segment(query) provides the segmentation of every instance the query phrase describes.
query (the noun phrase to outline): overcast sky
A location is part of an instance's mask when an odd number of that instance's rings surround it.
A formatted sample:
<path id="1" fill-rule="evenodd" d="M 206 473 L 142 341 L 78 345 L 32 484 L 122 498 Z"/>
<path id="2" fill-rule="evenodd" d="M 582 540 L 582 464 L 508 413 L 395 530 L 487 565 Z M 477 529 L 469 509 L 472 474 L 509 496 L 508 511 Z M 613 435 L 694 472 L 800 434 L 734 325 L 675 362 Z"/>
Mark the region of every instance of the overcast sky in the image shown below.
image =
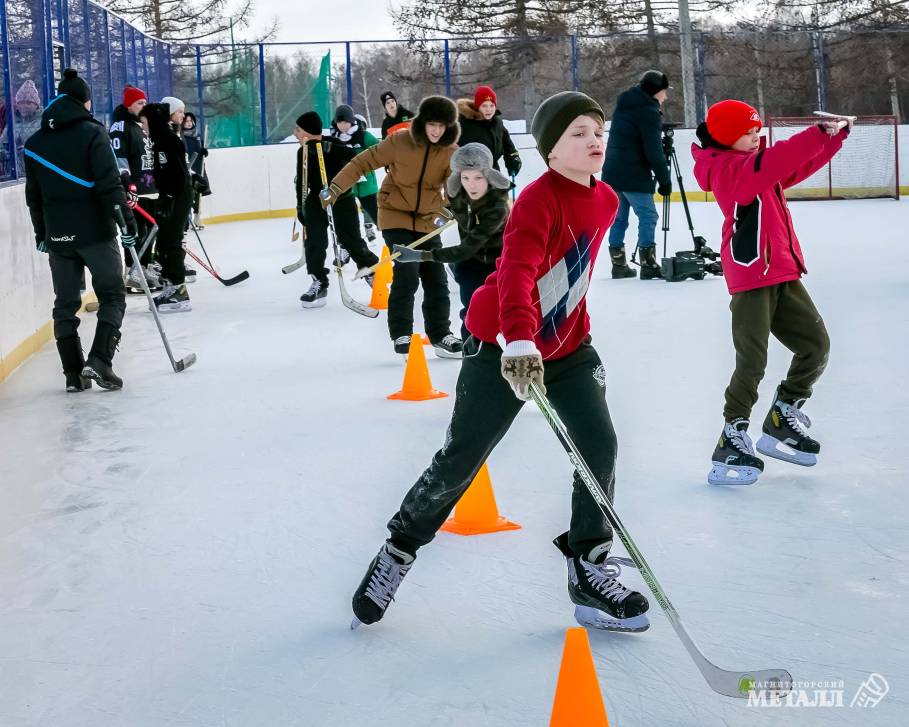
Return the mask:
<path id="1" fill-rule="evenodd" d="M 255 0 L 254 28 L 258 30 L 265 26 L 272 17 L 277 16 L 280 24 L 278 40 L 284 42 L 299 41 L 324 41 L 386 39 L 399 37 L 393 26 L 388 10 L 389 0 L 295 0 Z"/>

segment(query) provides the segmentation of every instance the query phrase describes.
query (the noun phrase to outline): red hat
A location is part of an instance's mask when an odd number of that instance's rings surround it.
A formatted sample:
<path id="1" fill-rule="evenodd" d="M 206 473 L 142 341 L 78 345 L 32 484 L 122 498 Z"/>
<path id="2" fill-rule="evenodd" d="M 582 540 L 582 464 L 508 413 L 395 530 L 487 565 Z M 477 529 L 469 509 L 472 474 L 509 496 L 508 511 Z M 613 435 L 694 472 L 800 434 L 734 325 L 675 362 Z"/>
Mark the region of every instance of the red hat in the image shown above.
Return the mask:
<path id="1" fill-rule="evenodd" d="M 756 109 L 746 103 L 736 100 L 723 100 L 709 107 L 706 122 L 708 131 L 711 137 L 724 146 L 731 147 L 742 136 L 756 126 L 760 130 L 762 126 L 762 121 Z"/>
<path id="2" fill-rule="evenodd" d="M 490 101 L 495 105 L 497 105 L 497 96 L 491 87 L 483 85 L 478 87 L 475 92 L 474 101 L 474 107 L 478 109 L 483 102 Z"/>
<path id="3" fill-rule="evenodd" d="M 131 85 L 127 85 L 124 89 L 123 94 L 123 106 L 128 107 L 139 100 L 147 100 L 147 96 L 142 90 Z"/>

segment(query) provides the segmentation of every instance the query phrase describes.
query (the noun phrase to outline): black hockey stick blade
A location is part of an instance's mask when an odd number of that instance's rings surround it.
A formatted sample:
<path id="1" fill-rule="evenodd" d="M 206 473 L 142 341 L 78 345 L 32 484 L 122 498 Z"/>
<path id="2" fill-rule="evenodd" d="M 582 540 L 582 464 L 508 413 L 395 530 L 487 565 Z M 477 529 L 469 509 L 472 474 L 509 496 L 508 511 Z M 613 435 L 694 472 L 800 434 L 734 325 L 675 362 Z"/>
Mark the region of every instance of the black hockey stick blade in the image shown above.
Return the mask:
<path id="1" fill-rule="evenodd" d="M 226 286 L 231 286 L 241 282 L 249 278 L 249 272 L 245 270 L 232 278 L 224 279 L 211 267 L 194 253 L 184 243 L 184 251 L 198 264 L 217 280 Z"/>
<path id="2" fill-rule="evenodd" d="M 225 279 L 216 274 L 216 278 L 223 284 L 226 286 L 231 286 L 241 282 L 251 277 L 248 271 L 245 270 L 237 275 L 231 278 Z"/>

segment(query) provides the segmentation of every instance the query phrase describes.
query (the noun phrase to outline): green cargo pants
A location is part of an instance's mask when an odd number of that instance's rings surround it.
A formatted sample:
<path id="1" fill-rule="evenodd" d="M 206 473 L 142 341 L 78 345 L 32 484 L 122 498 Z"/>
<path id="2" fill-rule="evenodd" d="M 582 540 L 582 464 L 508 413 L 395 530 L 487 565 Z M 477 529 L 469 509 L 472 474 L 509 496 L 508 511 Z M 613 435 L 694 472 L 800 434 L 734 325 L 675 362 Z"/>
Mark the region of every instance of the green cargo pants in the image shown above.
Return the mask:
<path id="1" fill-rule="evenodd" d="M 730 303 L 732 318 L 732 335 L 736 353 L 736 367 L 725 393 L 724 416 L 727 422 L 740 416 L 750 420 L 751 410 L 758 397 L 758 386 L 765 372 L 769 337 L 771 333 L 794 354 L 788 373 L 779 386 L 779 397 L 788 403 L 810 396 L 813 385 L 825 370 L 829 353 L 829 338 L 823 321 L 802 283 L 796 280 L 734 294 Z"/>

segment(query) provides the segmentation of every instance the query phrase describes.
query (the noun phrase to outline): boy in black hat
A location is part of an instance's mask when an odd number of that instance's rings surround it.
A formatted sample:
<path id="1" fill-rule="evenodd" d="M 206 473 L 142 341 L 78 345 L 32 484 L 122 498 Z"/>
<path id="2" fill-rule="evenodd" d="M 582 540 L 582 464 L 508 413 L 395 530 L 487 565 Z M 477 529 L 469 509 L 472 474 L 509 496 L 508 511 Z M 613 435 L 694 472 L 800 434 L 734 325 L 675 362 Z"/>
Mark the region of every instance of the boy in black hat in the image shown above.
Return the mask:
<path id="1" fill-rule="evenodd" d="M 615 193 L 605 184 L 594 180 L 603 163 L 604 112 L 594 100 L 579 92 L 562 92 L 543 101 L 530 126 L 539 151 L 550 168 L 521 192 L 507 224 L 496 270 L 472 298 L 466 321 L 470 333 L 445 442 L 408 493 L 388 524 L 390 535 L 370 565 L 353 598 L 354 626 L 380 621 L 420 548 L 428 544 L 520 411 L 532 381 L 545 391 L 609 498 L 613 498 L 616 439 L 605 399 L 605 371 L 590 341 L 585 297 L 595 260 L 618 205 Z M 649 627 L 647 598 L 617 581 L 620 568 L 616 559 L 607 557 L 612 544 L 612 528 L 578 475 L 574 475 L 570 529 L 553 541 L 568 563 L 568 591 L 581 625 L 617 631 L 643 631 Z M 500 336 L 507 342 L 503 350 L 497 342 Z"/>
<path id="2" fill-rule="evenodd" d="M 308 111 L 296 119 L 294 134 L 300 144 L 297 154 L 297 171 L 295 181 L 298 218 L 304 228 L 304 246 L 307 270 L 312 279 L 311 287 L 300 298 L 303 308 L 323 307 L 326 303 L 329 270 L 325 265 L 328 244 L 328 217 L 321 204 L 319 194 L 323 186 L 316 147 L 319 142 L 322 146 L 328 181 L 356 155 L 356 151 L 327 136 L 322 136 L 322 120 L 315 111 Z M 333 214 L 338 244 L 348 252 L 360 269 L 369 267 L 378 262 L 377 256 L 370 251 L 360 235 L 359 216 L 354 195 L 349 192 L 338 197 L 333 208 Z M 371 286 L 374 274 L 363 276 Z"/>
<path id="3" fill-rule="evenodd" d="M 386 91 L 381 94 L 380 98 L 384 108 L 385 114 L 381 128 L 383 141 L 390 133 L 407 127 L 408 122 L 412 120 L 414 116 L 413 112 L 399 105 L 393 92 Z"/>
<path id="4" fill-rule="evenodd" d="M 91 115 L 91 94 L 88 86 L 74 69 L 66 69 L 58 87 L 58 95 L 43 112 L 41 128 L 26 141 L 24 149 L 26 180 L 25 194 L 34 229 L 37 250 L 48 254 L 55 295 L 53 312 L 54 334 L 69 392 L 84 391 L 94 379 L 103 389 L 120 389 L 123 381 L 112 370 L 112 359 L 121 337 L 120 328 L 126 307 L 122 262 L 117 237 L 118 212 L 126 222 L 127 232 L 121 239 L 125 247 L 136 243 L 136 227 L 106 128 Z M 77 331 L 80 323 L 76 314 L 81 306 L 81 284 L 85 266 L 91 272 L 92 284 L 99 301 L 98 321 L 92 346 L 86 362 Z"/>

